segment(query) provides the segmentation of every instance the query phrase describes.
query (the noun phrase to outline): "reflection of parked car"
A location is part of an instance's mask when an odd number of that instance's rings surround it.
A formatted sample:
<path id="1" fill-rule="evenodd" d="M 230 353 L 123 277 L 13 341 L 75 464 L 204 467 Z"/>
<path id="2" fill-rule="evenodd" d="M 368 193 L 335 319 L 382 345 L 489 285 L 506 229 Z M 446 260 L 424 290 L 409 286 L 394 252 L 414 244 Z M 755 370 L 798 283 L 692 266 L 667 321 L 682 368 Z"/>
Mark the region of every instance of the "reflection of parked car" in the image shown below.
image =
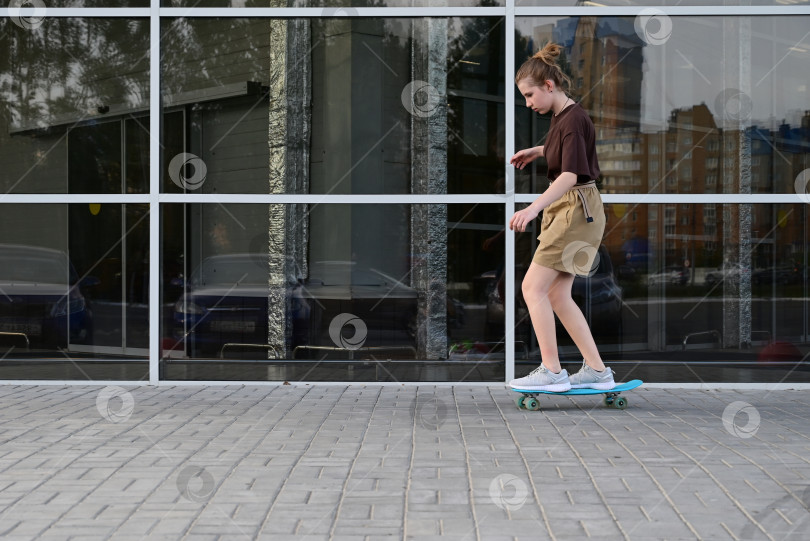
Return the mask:
<path id="1" fill-rule="evenodd" d="M 684 285 L 688 283 L 690 276 L 689 268 L 675 265 L 666 267 L 663 271 L 648 275 L 648 285 L 655 285 L 664 283 L 674 285 Z"/>
<path id="2" fill-rule="evenodd" d="M 245 344 L 268 345 L 268 303 L 272 287 L 284 287 L 285 298 L 290 298 L 294 331 L 304 331 L 303 326 L 295 324 L 308 318 L 308 308 L 300 295 L 300 284 L 271 286 L 268 274 L 267 255 L 245 253 L 212 256 L 204 259 L 192 274 L 190 280 L 184 285 L 186 292 L 175 302 L 173 318 L 173 337 L 179 341 L 185 341 L 188 352 L 192 357 L 218 355 L 225 344 Z M 305 339 L 295 335 L 293 341 Z"/>
<path id="3" fill-rule="evenodd" d="M 498 275 L 496 271 L 489 271 L 479 276 L 481 280 L 489 280 L 489 284 L 486 288 L 485 339 L 492 341 L 503 340 L 505 328 L 505 284 L 503 274 Z M 515 312 L 516 338 L 528 342 L 529 313 L 520 291 L 523 283 L 518 279 L 515 285 Z"/>
<path id="4" fill-rule="evenodd" d="M 572 290 L 572 298 L 583 308 L 588 301 L 590 306 L 584 311 L 590 314 L 590 323 L 592 331 L 595 336 L 616 336 L 621 334 L 622 326 L 622 300 L 623 290 L 616 282 L 613 271 L 613 267 L 606 247 L 602 244 L 599 248 L 599 263 L 594 273 L 589 278 L 578 276 L 574 279 Z"/>
<path id="5" fill-rule="evenodd" d="M 752 283 L 756 285 L 771 284 L 775 283 L 779 285 L 788 285 L 801 283 L 803 274 L 800 266 L 796 264 L 758 269 L 752 273 Z"/>
<path id="6" fill-rule="evenodd" d="M 33 347 L 66 347 L 68 343 L 90 343 L 92 333 L 92 316 L 81 288 L 97 285 L 98 279 L 88 277 L 80 281 L 65 252 L 34 246 L 0 244 L 0 340 L 4 343 L 21 343 Z"/>
<path id="7" fill-rule="evenodd" d="M 349 313 L 359 317 L 367 327 L 368 345 L 411 345 L 415 329 L 417 298 L 416 290 L 376 270 L 360 268 L 352 261 L 329 261 L 312 263 L 309 277 L 284 286 L 270 286 L 266 254 L 229 254 L 206 258 L 193 273 L 186 287 L 188 291 L 174 304 L 174 339 L 185 340 L 190 356 L 218 355 L 225 344 L 268 345 L 270 311 L 268 301 L 272 287 L 285 287 L 284 296 L 291 302 L 287 320 L 292 326 L 291 346 L 335 346 L 330 337 L 329 325 L 338 314 Z M 282 343 L 269 345 L 283 348 Z"/>
<path id="8" fill-rule="evenodd" d="M 309 326 L 311 330 L 309 345 L 335 345 L 330 339 L 328 328 L 332 320 L 341 313 L 351 313 L 364 322 L 367 328 L 369 339 L 368 346 L 411 346 L 416 333 L 417 291 L 404 283 L 375 269 L 358 267 L 353 261 L 322 261 L 311 264 L 309 278 L 304 281 L 301 296 L 311 305 L 312 313 Z"/>
<path id="9" fill-rule="evenodd" d="M 615 336 L 621 333 L 622 289 L 616 282 L 613 272 L 613 267 L 606 247 L 602 244 L 599 249 L 599 263 L 595 271 L 590 277 L 576 276 L 572 286 L 572 297 L 583 309 L 589 303 L 586 311 L 590 316 L 593 335 Z M 487 301 L 486 318 L 488 333 L 492 336 L 504 337 L 504 312 L 503 289 L 500 281 L 492 285 Z M 529 323 L 528 310 L 521 294 L 521 281 L 515 283 L 516 297 L 516 325 L 520 327 Z"/>
<path id="10" fill-rule="evenodd" d="M 723 281 L 737 279 L 746 273 L 750 273 L 750 269 L 737 266 L 723 266 L 707 273 L 705 277 L 705 283 L 707 287 L 713 287 Z"/>

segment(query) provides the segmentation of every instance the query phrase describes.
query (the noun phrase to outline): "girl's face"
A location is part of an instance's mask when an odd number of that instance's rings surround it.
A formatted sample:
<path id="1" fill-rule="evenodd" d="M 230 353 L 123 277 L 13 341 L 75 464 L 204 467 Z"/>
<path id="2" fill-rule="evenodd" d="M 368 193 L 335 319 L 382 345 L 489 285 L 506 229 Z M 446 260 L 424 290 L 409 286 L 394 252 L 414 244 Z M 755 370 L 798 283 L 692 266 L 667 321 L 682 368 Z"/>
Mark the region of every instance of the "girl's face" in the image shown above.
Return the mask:
<path id="1" fill-rule="evenodd" d="M 521 93 L 524 97 L 526 101 L 526 106 L 536 112 L 543 114 L 548 113 L 551 109 L 553 102 L 553 93 L 549 90 L 553 90 L 553 84 L 548 80 L 544 86 L 536 86 L 530 79 L 526 78 L 519 82 L 517 85 Z"/>

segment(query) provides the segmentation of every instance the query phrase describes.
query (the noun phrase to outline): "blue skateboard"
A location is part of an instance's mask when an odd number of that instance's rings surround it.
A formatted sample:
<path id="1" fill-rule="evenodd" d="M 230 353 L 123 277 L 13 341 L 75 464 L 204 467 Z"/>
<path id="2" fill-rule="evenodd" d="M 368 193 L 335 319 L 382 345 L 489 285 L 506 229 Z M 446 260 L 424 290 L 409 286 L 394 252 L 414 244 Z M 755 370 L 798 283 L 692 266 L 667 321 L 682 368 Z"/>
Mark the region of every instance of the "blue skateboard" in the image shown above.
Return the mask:
<path id="1" fill-rule="evenodd" d="M 606 406 L 618 409 L 625 409 L 627 405 L 627 399 L 618 395 L 622 392 L 631 390 L 641 386 L 643 382 L 640 380 L 631 380 L 630 382 L 617 384 L 613 389 L 607 390 L 601 390 L 585 388 L 577 389 L 573 389 L 563 392 L 559 392 L 517 389 L 512 389 L 522 395 L 516 401 L 518 409 L 524 409 L 532 411 L 536 411 L 540 409 L 539 402 L 536 395 L 543 394 L 566 396 L 593 395 L 605 394 L 604 402 Z"/>

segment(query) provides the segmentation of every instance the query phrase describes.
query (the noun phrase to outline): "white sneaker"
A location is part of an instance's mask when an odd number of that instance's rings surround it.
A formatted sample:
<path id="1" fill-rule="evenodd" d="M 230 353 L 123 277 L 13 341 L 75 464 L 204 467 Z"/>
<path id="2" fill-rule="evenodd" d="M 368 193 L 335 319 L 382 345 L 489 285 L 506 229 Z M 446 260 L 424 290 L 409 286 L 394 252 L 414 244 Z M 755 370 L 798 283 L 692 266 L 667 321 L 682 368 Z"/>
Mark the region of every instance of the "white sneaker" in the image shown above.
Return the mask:
<path id="1" fill-rule="evenodd" d="M 541 365 L 525 377 L 511 380 L 508 384 L 514 389 L 537 391 L 562 392 L 570 390 L 571 386 L 567 372 L 564 368 L 560 373 L 556 374 L 548 370 L 542 365 Z"/>
<path id="2" fill-rule="evenodd" d="M 598 372 L 586 364 L 583 359 L 583 364 L 581 369 L 577 373 L 570 376 L 570 383 L 572 388 L 587 388 L 599 390 L 609 390 L 615 387 L 615 383 L 612 370 L 607 366 L 603 372 Z"/>

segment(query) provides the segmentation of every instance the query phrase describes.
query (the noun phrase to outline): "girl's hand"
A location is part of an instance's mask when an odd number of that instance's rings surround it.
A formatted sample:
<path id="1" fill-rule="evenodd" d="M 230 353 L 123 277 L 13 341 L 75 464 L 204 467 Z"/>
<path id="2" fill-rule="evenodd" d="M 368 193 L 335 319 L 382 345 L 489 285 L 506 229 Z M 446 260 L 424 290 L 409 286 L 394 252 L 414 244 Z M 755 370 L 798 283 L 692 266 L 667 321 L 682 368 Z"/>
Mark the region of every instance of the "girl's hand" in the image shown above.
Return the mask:
<path id="1" fill-rule="evenodd" d="M 525 149 L 518 152 L 510 159 L 510 164 L 511 164 L 518 169 L 522 170 L 527 165 L 542 155 L 542 147 L 533 147 L 531 148 Z"/>
<path id="2" fill-rule="evenodd" d="M 511 219 L 509 223 L 509 228 L 514 231 L 523 232 L 526 230 L 527 225 L 537 218 L 539 212 L 535 210 L 532 206 L 530 206 L 522 210 L 516 212 Z"/>

